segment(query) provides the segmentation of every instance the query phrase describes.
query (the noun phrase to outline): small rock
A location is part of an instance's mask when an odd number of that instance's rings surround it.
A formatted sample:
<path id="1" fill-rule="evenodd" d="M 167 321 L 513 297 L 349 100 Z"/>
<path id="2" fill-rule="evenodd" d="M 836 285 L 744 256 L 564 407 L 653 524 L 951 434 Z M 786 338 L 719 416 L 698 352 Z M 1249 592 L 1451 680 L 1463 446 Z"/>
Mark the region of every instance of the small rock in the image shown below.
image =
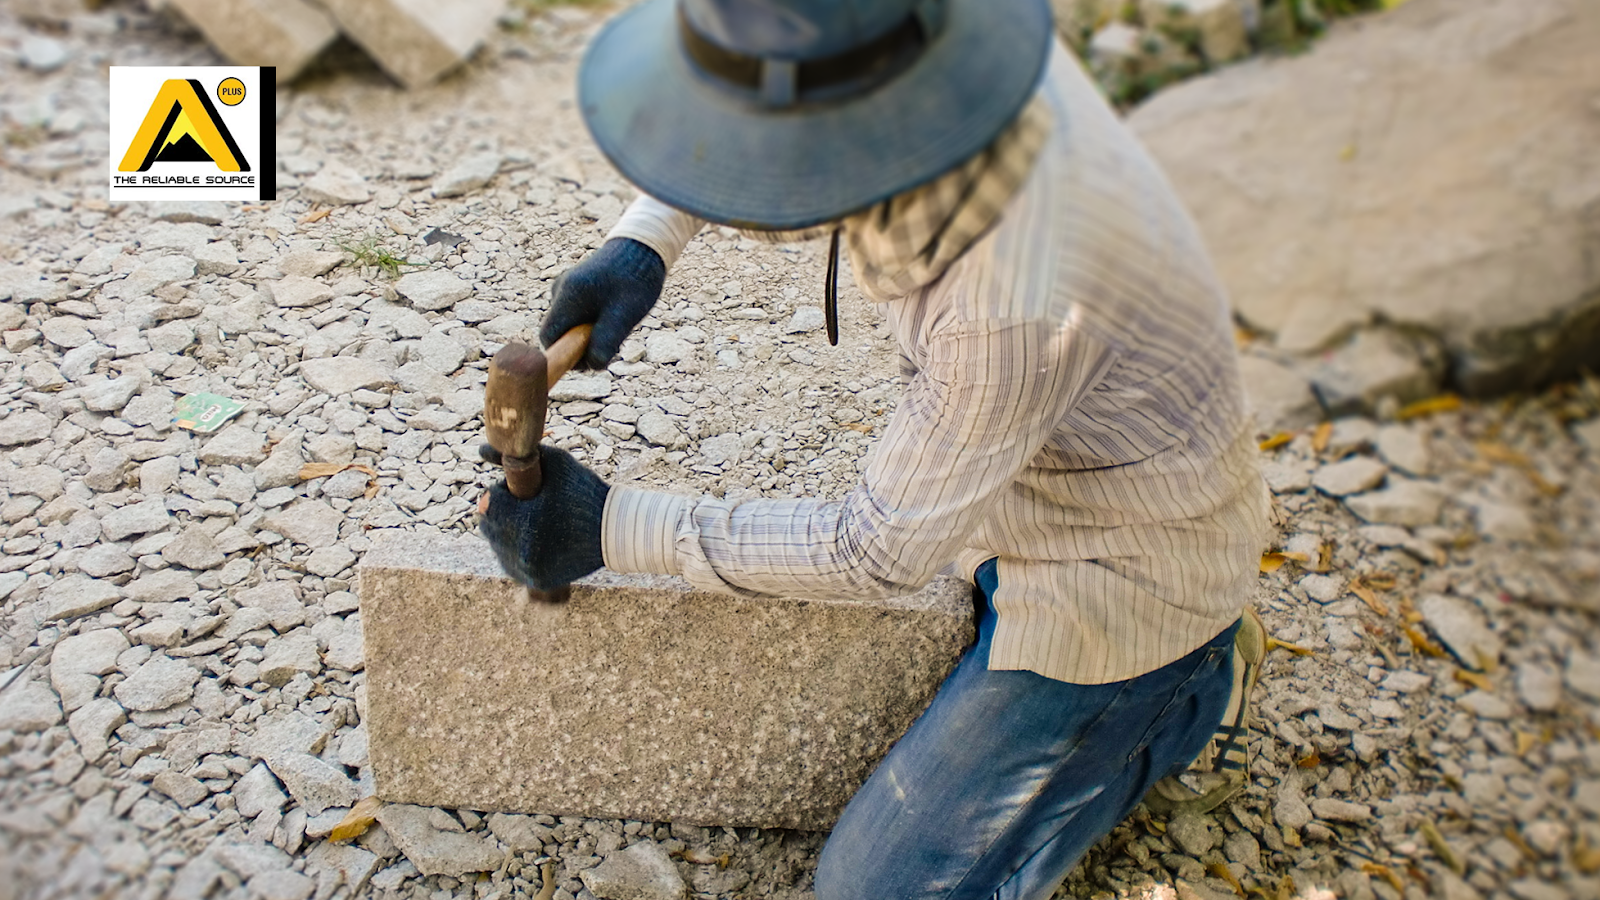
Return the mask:
<path id="1" fill-rule="evenodd" d="M 20 50 L 20 60 L 24 66 L 37 72 L 46 73 L 56 70 L 67 63 L 71 57 L 71 52 L 66 44 L 48 37 L 30 35 L 22 40 Z"/>
<path id="2" fill-rule="evenodd" d="M 268 641 L 264 649 L 264 655 L 258 665 L 260 679 L 276 688 L 288 683 L 296 674 L 316 675 L 321 669 L 321 660 L 315 638 L 308 632 L 296 632 Z"/>
<path id="3" fill-rule="evenodd" d="M 1477 530 L 1484 538 L 1501 543 L 1533 543 L 1538 536 L 1534 521 L 1525 508 L 1513 503 L 1480 500 L 1472 504 Z"/>
<path id="4" fill-rule="evenodd" d="M 178 537 L 164 547 L 161 552 L 162 558 L 174 564 L 196 571 L 211 569 L 221 566 L 226 561 L 226 557 L 216 546 L 210 534 L 198 525 L 191 525 L 180 533 Z"/>
<path id="5" fill-rule="evenodd" d="M 267 622 L 280 632 L 286 632 L 303 622 L 305 618 L 305 608 L 292 583 L 285 581 L 272 581 L 238 593 L 234 598 L 241 608 L 240 612 L 250 609 L 257 609 L 265 613 Z"/>
<path id="6" fill-rule="evenodd" d="M 1372 490 L 1382 483 L 1387 474 L 1387 467 L 1375 460 L 1360 455 L 1320 468 L 1313 477 L 1313 486 L 1323 493 L 1335 497 L 1343 497 Z"/>
<path id="7" fill-rule="evenodd" d="M 1489 629 L 1483 612 L 1470 602 L 1460 598 L 1439 594 L 1430 594 L 1421 598 L 1418 605 L 1424 621 L 1463 665 L 1476 670 L 1480 670 L 1498 661 L 1502 650 L 1502 641 Z"/>
<path id="8" fill-rule="evenodd" d="M 108 581 L 90 578 L 80 574 L 73 574 L 56 581 L 42 592 L 41 598 L 46 604 L 44 615 L 47 621 L 73 618 L 100 610 L 117 602 L 122 596 L 116 585 Z"/>
<path id="9" fill-rule="evenodd" d="M 19 685 L 12 685 L 0 699 L 0 729 L 22 734 L 42 731 L 59 723 L 62 718 L 62 710 L 56 695 L 49 686 L 39 682 L 30 681 Z"/>
<path id="10" fill-rule="evenodd" d="M 97 698 L 89 701 L 72 713 L 68 723 L 68 727 L 79 747 L 79 751 L 88 763 L 95 764 L 107 751 L 111 734 L 128 720 L 123 707 L 111 698 Z"/>
<path id="11" fill-rule="evenodd" d="M 317 500 L 302 500 L 270 515 L 263 522 L 264 526 L 313 549 L 330 546 L 337 542 L 340 526 L 346 518 L 327 504 Z"/>
<path id="12" fill-rule="evenodd" d="M 549 828 L 534 822 L 531 816 L 495 813 L 488 816 L 487 825 L 491 832 L 513 852 L 539 851 L 543 845 L 553 839 L 553 834 Z"/>
<path id="13" fill-rule="evenodd" d="M 553 402 L 566 402 L 586 400 L 593 401 L 603 400 L 614 392 L 614 382 L 612 376 L 603 372 L 573 372 L 562 378 L 554 385 L 550 386 L 549 399 Z"/>
<path id="14" fill-rule="evenodd" d="M 311 278 L 325 274 L 342 263 L 345 258 L 342 252 L 316 250 L 295 250 L 286 254 L 277 261 L 277 268 L 286 275 Z"/>
<path id="15" fill-rule="evenodd" d="M 587 888 L 602 900 L 683 900 L 687 895 L 687 886 L 664 849 L 657 843 L 647 840 L 634 843 L 624 850 L 612 853 L 599 865 L 580 872 L 579 877 Z"/>
<path id="16" fill-rule="evenodd" d="M 1458 705 L 1481 718 L 1493 720 L 1504 720 L 1510 718 L 1513 712 L 1511 704 L 1497 696 L 1486 691 L 1474 690 L 1456 699 Z"/>
<path id="17" fill-rule="evenodd" d="M 1274 461 L 1263 462 L 1262 475 L 1270 490 L 1275 494 L 1296 493 L 1302 492 L 1312 486 L 1313 465 L 1302 461 Z"/>
<path id="18" fill-rule="evenodd" d="M 295 871 L 284 869 L 273 871 L 262 872 L 249 878 L 246 887 L 252 900 L 305 900 L 311 896 L 315 889 L 317 883 L 313 878 Z"/>
<path id="19" fill-rule="evenodd" d="M 1519 696 L 1530 709 L 1537 712 L 1551 712 L 1559 708 L 1563 694 L 1561 673 L 1544 661 L 1532 660 L 1521 663 L 1516 669 L 1516 683 Z"/>
<path id="20" fill-rule="evenodd" d="M 0 421 L 0 446 L 15 446 L 37 442 L 48 437 L 52 428 L 51 419 L 39 411 L 28 409 L 13 414 Z"/>
<path id="21" fill-rule="evenodd" d="M 1305 576 L 1300 580 L 1299 585 L 1312 599 L 1324 604 L 1333 603 L 1345 595 L 1345 584 L 1341 579 L 1322 574 L 1313 573 Z"/>
<path id="22" fill-rule="evenodd" d="M 153 202 L 148 205 L 152 217 L 158 221 L 177 223 L 197 223 L 214 226 L 219 225 L 231 215 L 227 204 L 219 201 L 197 201 L 171 201 Z"/>
<path id="23" fill-rule="evenodd" d="M 1276 821 L 1285 827 L 1297 830 L 1302 829 L 1313 820 L 1313 814 L 1302 795 L 1297 781 L 1292 783 L 1287 781 L 1279 786 L 1273 809 L 1273 814 Z"/>
<path id="24" fill-rule="evenodd" d="M 494 842 L 479 835 L 442 831 L 431 823 L 428 808 L 406 804 L 389 804 L 377 811 L 377 818 L 394 843 L 412 864 L 424 875 L 445 875 L 456 877 L 473 872 L 493 871 L 500 865 L 503 855 Z"/>
<path id="25" fill-rule="evenodd" d="M 192 596 L 198 591 L 198 585 L 193 575 L 180 570 L 169 568 L 143 575 L 125 586 L 123 591 L 130 599 L 147 603 L 165 603 Z"/>
<path id="26" fill-rule="evenodd" d="M 300 188 L 301 196 L 314 203 L 332 206 L 355 205 L 367 202 L 371 197 L 371 193 L 362 177 L 356 173 L 333 166 L 325 166 L 322 170 L 304 183 Z"/>
<path id="27" fill-rule="evenodd" d="M 1370 523 L 1399 525 L 1413 527 L 1436 524 L 1445 498 L 1437 487 L 1430 483 L 1395 477 L 1390 475 L 1389 486 L 1382 490 L 1346 497 L 1343 502 L 1355 515 Z"/>
<path id="28" fill-rule="evenodd" d="M 152 711 L 166 709 L 176 704 L 186 702 L 192 697 L 194 685 L 200 676 L 198 671 L 186 662 L 170 658 L 163 654 L 157 654 L 144 663 L 125 680 L 117 684 L 112 692 L 125 708 L 138 711 Z"/>
<path id="29" fill-rule="evenodd" d="M 254 485 L 259 491 L 282 487 L 292 487 L 299 483 L 299 472 L 304 464 L 302 449 L 305 431 L 295 430 L 287 435 L 274 446 L 271 453 L 265 461 L 256 466 L 253 475 Z"/>
<path id="30" fill-rule="evenodd" d="M 1415 693 L 1426 689 L 1432 682 L 1432 677 L 1427 675 L 1407 670 L 1396 670 L 1386 676 L 1380 687 L 1384 689 L 1406 694 Z"/>
<path id="31" fill-rule="evenodd" d="M 433 196 L 440 198 L 459 196 L 483 187 L 498 173 L 503 157 L 496 153 L 480 153 L 461 159 L 437 178 L 433 185 Z"/>
<path id="32" fill-rule="evenodd" d="M 1390 423 L 1379 428 L 1375 441 L 1378 452 L 1389 465 L 1415 476 L 1428 476 L 1431 471 L 1431 455 L 1426 441 L 1418 430 L 1406 424 Z"/>
<path id="33" fill-rule="evenodd" d="M 797 307 L 784 327 L 784 334 L 799 334 L 813 332 L 825 325 L 825 315 L 823 310 L 817 307 L 807 305 Z"/>
<path id="34" fill-rule="evenodd" d="M 1310 809 L 1317 818 L 1328 821 L 1354 823 L 1369 821 L 1373 815 L 1370 807 L 1364 804 L 1330 798 L 1317 798 L 1310 801 Z"/>
<path id="35" fill-rule="evenodd" d="M 272 295 L 277 306 L 287 308 L 296 308 L 310 306 L 332 300 L 334 296 L 332 289 L 323 283 L 314 279 L 301 276 L 289 275 L 271 284 Z"/>
<path id="36" fill-rule="evenodd" d="M 1592 701 L 1600 701 L 1600 658 L 1579 650 L 1574 650 L 1569 653 L 1564 672 L 1564 678 L 1567 688 Z"/>
<path id="37" fill-rule="evenodd" d="M 84 389 L 81 396 L 87 409 L 97 412 L 114 412 L 123 408 L 142 388 L 142 379 L 136 375 L 129 374 L 92 385 Z"/>
<path id="38" fill-rule="evenodd" d="M 45 339 L 59 348 L 68 349 L 80 347 L 90 343 L 94 339 L 83 320 L 74 316 L 57 316 L 44 320 L 40 330 Z"/>
<path id="39" fill-rule="evenodd" d="M 341 396 L 362 389 L 380 387 L 389 381 L 393 373 L 388 369 L 373 362 L 353 357 L 338 356 L 307 360 L 301 363 L 300 376 L 315 389 L 333 396 Z"/>
<path id="40" fill-rule="evenodd" d="M 209 465 L 254 465 L 267 458 L 265 437 L 242 423 L 235 423 L 224 428 L 202 446 L 198 454 L 201 461 Z"/>
<path id="41" fill-rule="evenodd" d="M 151 787 L 174 800 L 181 808 L 189 808 L 210 796 L 210 790 L 198 780 L 175 771 L 169 770 L 158 774 L 151 781 Z"/>
<path id="42" fill-rule="evenodd" d="M 1189 856 L 1198 858 L 1203 856 L 1216 846 L 1217 836 L 1207 819 L 1200 815 L 1180 813 L 1172 818 L 1168 823 L 1167 833 L 1178 845 L 1181 851 Z"/>
<path id="43" fill-rule="evenodd" d="M 357 558 L 356 554 L 345 547 L 336 544 L 317 549 L 307 558 L 304 564 L 306 571 L 324 577 L 332 577 L 343 571 L 355 562 Z"/>
<path id="44" fill-rule="evenodd" d="M 659 365 L 671 364 L 694 357 L 694 345 L 676 335 L 667 333 L 657 333 L 649 336 L 645 341 L 646 347 L 645 361 Z"/>
<path id="45" fill-rule="evenodd" d="M 332 806 L 351 806 L 359 799 L 358 786 L 333 765 L 309 754 L 286 753 L 269 758 L 267 762 L 272 771 L 287 789 L 295 801 L 310 815 L 317 815 Z"/>
<path id="46" fill-rule="evenodd" d="M 439 310 L 448 308 L 457 302 L 468 298 L 472 292 L 472 286 L 446 269 L 429 269 L 407 274 L 394 283 L 395 291 L 420 310 Z"/>
<path id="47" fill-rule="evenodd" d="M 641 415 L 636 425 L 637 433 L 650 443 L 670 449 L 680 449 L 687 446 L 687 439 L 674 422 L 665 414 L 655 410 L 649 410 Z"/>

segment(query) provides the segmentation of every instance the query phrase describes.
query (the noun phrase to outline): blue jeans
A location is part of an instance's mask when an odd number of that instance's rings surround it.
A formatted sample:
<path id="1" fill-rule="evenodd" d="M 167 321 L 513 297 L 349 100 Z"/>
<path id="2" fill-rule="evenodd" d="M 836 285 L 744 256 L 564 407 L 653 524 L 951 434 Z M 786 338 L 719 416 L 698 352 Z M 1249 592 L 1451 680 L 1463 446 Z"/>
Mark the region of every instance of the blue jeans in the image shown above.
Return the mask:
<path id="1" fill-rule="evenodd" d="M 1155 782 L 1188 766 L 1211 738 L 1229 698 L 1235 625 L 1180 660 L 1134 679 L 1101 685 L 1073 685 L 1025 671 L 988 671 L 986 664 L 995 621 L 996 564 L 992 559 L 977 570 L 978 637 L 926 710 L 888 754 L 844 810 L 821 855 L 814 881 L 817 900 L 894 900 L 898 898 L 949 898 L 953 900 L 1047 900 L 1085 852 L 1124 820 Z"/>

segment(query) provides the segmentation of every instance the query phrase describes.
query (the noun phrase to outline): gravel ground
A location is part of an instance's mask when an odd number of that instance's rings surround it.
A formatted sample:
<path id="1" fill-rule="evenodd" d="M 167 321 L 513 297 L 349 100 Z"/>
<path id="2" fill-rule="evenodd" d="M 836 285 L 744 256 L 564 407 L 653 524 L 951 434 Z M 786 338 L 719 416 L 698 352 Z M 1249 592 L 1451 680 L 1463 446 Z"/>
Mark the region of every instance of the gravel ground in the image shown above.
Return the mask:
<path id="1" fill-rule="evenodd" d="M 505 29 L 466 71 L 427 93 L 401 94 L 360 59 L 340 60 L 280 95 L 280 201 L 259 206 L 106 204 L 105 64 L 217 63 L 193 35 L 126 2 L 50 33 L 0 13 L 0 447 L 0 897 L 457 898 L 661 896 L 807 898 L 821 834 L 391 807 L 352 844 L 325 839 L 358 797 L 369 795 L 360 622 L 351 568 L 375 529 L 470 530 L 473 500 L 496 475 L 475 460 L 486 357 L 536 327 L 551 279 L 599 241 L 633 194 L 591 148 L 570 102 L 575 60 L 597 19 L 563 8 Z M 1263 455 L 1279 512 L 1280 552 L 1266 561 L 1259 606 L 1277 641 L 1258 690 L 1250 787 L 1218 812 L 1164 821 L 1139 812 L 1098 847 L 1062 889 L 1067 897 L 1600 898 L 1600 651 L 1593 626 L 1600 603 L 1600 382 L 1507 402 L 1349 419 L 1285 436 Z M 828 347 L 821 322 L 822 247 L 769 247 L 710 229 L 689 245 L 658 307 L 608 374 L 564 379 L 550 418 L 552 438 L 611 479 L 718 493 L 837 497 L 849 487 L 895 399 L 893 349 L 877 315 L 852 288 L 842 292 L 842 345 Z M 196 435 L 168 424 L 176 398 L 201 391 L 237 399 L 245 410 L 216 435 Z M 307 462 L 333 473 L 301 478 Z"/>

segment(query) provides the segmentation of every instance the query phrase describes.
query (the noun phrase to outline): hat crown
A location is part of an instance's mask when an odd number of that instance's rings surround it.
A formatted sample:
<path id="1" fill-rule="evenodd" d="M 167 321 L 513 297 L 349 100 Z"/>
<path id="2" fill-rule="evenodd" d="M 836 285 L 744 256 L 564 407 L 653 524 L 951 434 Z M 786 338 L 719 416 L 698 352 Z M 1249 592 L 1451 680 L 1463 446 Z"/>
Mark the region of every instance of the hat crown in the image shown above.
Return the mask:
<path id="1" fill-rule="evenodd" d="M 761 58 L 802 62 L 836 56 L 867 44 L 904 23 L 919 5 L 918 0 L 680 0 L 680 8 L 687 23 L 706 39 L 731 52 Z"/>

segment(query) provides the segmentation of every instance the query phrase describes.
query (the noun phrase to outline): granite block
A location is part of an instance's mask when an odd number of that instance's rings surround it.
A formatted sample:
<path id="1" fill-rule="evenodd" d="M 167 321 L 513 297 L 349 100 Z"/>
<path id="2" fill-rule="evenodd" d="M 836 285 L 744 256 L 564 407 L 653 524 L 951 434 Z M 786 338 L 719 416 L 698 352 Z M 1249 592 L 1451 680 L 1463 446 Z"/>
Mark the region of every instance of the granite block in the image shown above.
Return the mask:
<path id="1" fill-rule="evenodd" d="M 450 3 L 439 3 L 434 0 L 319 0 L 334 17 L 345 34 L 364 49 L 387 72 L 408 88 L 424 87 L 432 82 L 467 59 L 494 29 L 497 18 L 504 10 L 506 0 L 456 0 Z"/>
<path id="2" fill-rule="evenodd" d="M 856 602 L 772 598 L 753 600 L 693 590 L 679 578 L 598 572 L 574 586 L 570 602 L 555 607 L 528 603 L 521 588 L 503 577 L 488 546 L 474 534 L 453 538 L 398 534 L 379 538 L 358 568 L 367 673 L 367 725 L 378 796 L 390 802 L 491 811 L 812 830 L 828 828 L 880 758 L 919 715 L 974 636 L 970 584 L 943 576 L 916 594 L 882 601 Z"/>
<path id="3" fill-rule="evenodd" d="M 224 57 L 237 64 L 275 66 L 278 83 L 290 81 L 325 47 L 337 37 L 338 32 L 332 19 L 318 6 L 305 0 L 169 0 L 208 40 Z"/>

